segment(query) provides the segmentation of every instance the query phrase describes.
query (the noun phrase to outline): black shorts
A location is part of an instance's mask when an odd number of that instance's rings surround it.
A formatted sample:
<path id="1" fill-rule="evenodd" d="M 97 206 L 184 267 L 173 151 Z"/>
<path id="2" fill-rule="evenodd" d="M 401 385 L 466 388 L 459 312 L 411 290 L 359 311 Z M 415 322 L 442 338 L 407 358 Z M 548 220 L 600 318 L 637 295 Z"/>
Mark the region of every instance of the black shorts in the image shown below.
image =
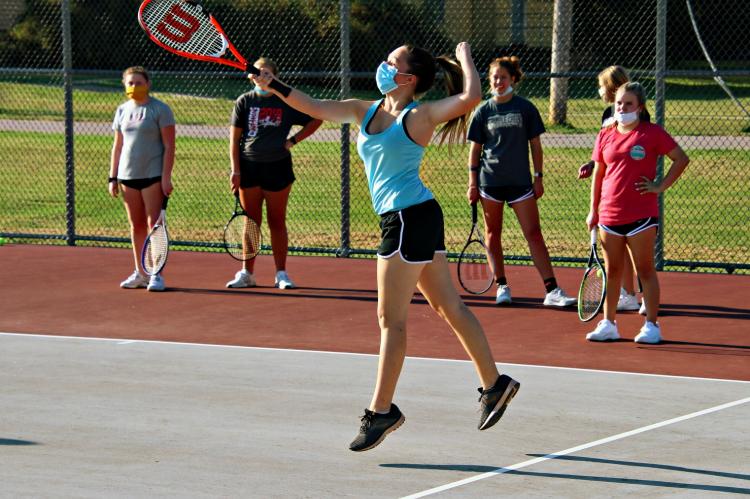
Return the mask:
<path id="1" fill-rule="evenodd" d="M 479 190 L 481 197 L 488 200 L 501 203 L 506 202 L 509 206 L 515 203 L 534 197 L 534 191 L 532 186 L 507 186 L 503 187 L 491 186 L 481 186 Z"/>
<path id="2" fill-rule="evenodd" d="M 599 224 L 599 227 L 605 232 L 619 236 L 626 237 L 631 237 L 651 227 L 656 227 L 658 233 L 659 225 L 659 217 L 649 217 L 647 218 L 643 218 L 631 223 L 619 225 L 609 225 Z"/>
<path id="3" fill-rule="evenodd" d="M 118 182 L 124 185 L 129 188 L 138 190 L 142 190 L 156 183 L 161 181 L 161 175 L 156 177 L 147 178 L 139 179 L 118 179 Z"/>
<path id="4" fill-rule="evenodd" d="M 283 159 L 270 162 L 262 162 L 240 159 L 240 188 L 247 188 L 260 187 L 262 190 L 274 192 L 282 191 L 295 181 L 293 170 L 291 154 Z"/>
<path id="5" fill-rule="evenodd" d="M 432 199 L 427 201 L 401 210 L 389 212 L 381 215 L 381 243 L 377 253 L 379 257 L 388 258 L 398 253 L 405 262 L 412 263 L 431 263 L 436 252 L 446 253 L 444 238 L 444 222 L 442 210 L 436 200 Z"/>

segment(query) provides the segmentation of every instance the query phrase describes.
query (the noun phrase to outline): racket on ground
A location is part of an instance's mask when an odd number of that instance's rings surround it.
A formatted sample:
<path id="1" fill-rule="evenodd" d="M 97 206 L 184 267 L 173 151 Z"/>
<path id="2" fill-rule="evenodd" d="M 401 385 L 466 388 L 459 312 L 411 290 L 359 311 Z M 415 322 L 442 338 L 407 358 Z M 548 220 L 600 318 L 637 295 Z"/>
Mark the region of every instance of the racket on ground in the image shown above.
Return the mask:
<path id="1" fill-rule="evenodd" d="M 578 315 L 580 320 L 584 322 L 592 320 L 600 311 L 604 303 L 606 292 L 606 273 L 598 257 L 597 248 L 597 232 L 594 228 L 591 232 L 591 246 L 590 253 L 586 269 L 579 289 L 578 300 Z"/>
<path id="2" fill-rule="evenodd" d="M 459 282 L 464 290 L 472 294 L 481 295 L 490 289 L 494 281 L 494 273 L 488 257 L 487 251 L 481 235 L 477 227 L 478 217 L 478 212 L 477 203 L 472 203 L 472 227 L 467 241 L 459 257 L 457 272 Z"/>
<path id="3" fill-rule="evenodd" d="M 165 196 L 163 200 L 160 214 L 149 234 L 146 239 L 141 254 L 141 261 L 142 267 L 146 274 L 151 276 L 160 273 L 166 264 L 169 251 L 169 239 L 166 221 L 166 211 L 169 198 Z"/>
<path id="4" fill-rule="evenodd" d="M 234 212 L 224 228 L 223 243 L 223 247 L 228 254 L 237 260 L 242 261 L 246 261 L 255 258 L 260 251 L 262 240 L 260 229 L 254 220 L 249 217 L 242 206 L 237 192 L 235 195 L 235 205 Z"/>

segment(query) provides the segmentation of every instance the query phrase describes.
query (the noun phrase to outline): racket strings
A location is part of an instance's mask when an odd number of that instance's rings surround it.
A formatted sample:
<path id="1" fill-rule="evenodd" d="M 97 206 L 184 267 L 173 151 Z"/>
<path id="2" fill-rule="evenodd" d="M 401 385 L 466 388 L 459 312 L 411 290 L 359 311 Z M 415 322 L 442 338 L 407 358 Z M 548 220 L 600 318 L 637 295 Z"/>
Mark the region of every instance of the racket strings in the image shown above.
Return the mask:
<path id="1" fill-rule="evenodd" d="M 143 265 L 146 272 L 152 275 L 159 272 L 166 262 L 169 244 L 167 232 L 165 226 L 161 225 L 156 227 L 147 240 L 145 244 Z"/>
<path id="2" fill-rule="evenodd" d="M 227 225 L 224 232 L 225 244 L 226 249 L 234 258 L 245 261 L 254 257 L 260 252 L 261 246 L 261 232 L 257 225 L 253 220 L 246 216 L 242 215 L 233 217 Z"/>
<path id="3" fill-rule="evenodd" d="M 579 308 L 583 316 L 590 317 L 598 312 L 600 306 L 604 295 L 605 287 L 605 281 L 604 274 L 601 268 L 597 266 L 589 269 L 584 277 L 579 297 Z"/>
<path id="4" fill-rule="evenodd" d="M 485 249 L 483 245 L 476 240 L 468 245 L 462 252 L 459 259 L 458 271 L 461 284 L 468 292 L 479 294 L 486 292 L 491 286 L 494 281 L 494 276 L 491 268 L 488 262 Z"/>
<path id="5" fill-rule="evenodd" d="M 198 55 L 207 55 L 217 57 L 223 55 L 227 46 L 224 36 L 219 33 L 199 6 L 193 6 L 189 4 L 172 0 L 164 1 L 157 0 L 150 3 L 142 14 L 142 18 L 150 33 L 162 43 L 174 49 Z M 184 42 L 179 42 L 160 32 L 157 28 L 168 14 L 176 3 L 180 4 L 181 8 L 193 16 L 199 21 L 197 30 Z M 177 36 L 183 35 L 182 30 L 164 21 L 167 31 Z"/>

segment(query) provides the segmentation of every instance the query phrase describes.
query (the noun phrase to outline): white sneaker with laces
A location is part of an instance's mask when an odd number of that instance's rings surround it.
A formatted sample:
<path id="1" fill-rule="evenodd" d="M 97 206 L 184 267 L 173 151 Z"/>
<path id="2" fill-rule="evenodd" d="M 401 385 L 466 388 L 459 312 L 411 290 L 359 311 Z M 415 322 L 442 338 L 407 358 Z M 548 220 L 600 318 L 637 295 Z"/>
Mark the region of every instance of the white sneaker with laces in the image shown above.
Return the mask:
<path id="1" fill-rule="evenodd" d="M 147 277 L 142 274 L 136 269 L 129 277 L 120 283 L 120 287 L 125 289 L 129 289 L 146 288 L 149 281 Z"/>
<path id="2" fill-rule="evenodd" d="M 641 304 L 639 310 L 639 314 L 644 316 L 648 315 L 647 314 L 645 303 L 645 299 Z"/>
<path id="3" fill-rule="evenodd" d="M 244 268 L 236 273 L 234 278 L 225 284 L 227 288 L 241 288 L 254 287 L 256 286 L 256 282 L 253 274 L 248 272 Z"/>
<path id="4" fill-rule="evenodd" d="M 160 292 L 165 290 L 165 284 L 163 279 L 160 274 L 156 274 L 151 276 L 148 283 L 147 290 L 150 291 Z"/>
<path id="5" fill-rule="evenodd" d="M 287 289 L 291 289 L 295 287 L 295 285 L 288 275 L 285 270 L 277 271 L 275 278 L 275 286 L 282 290 Z"/>
<path id="6" fill-rule="evenodd" d="M 619 339 L 620 337 L 618 333 L 616 324 L 603 318 L 597 325 L 594 331 L 591 332 L 586 335 L 586 339 L 590 341 L 611 341 Z"/>
<path id="7" fill-rule="evenodd" d="M 622 288 L 621 288 L 617 306 L 616 311 L 633 311 L 639 309 L 639 305 L 638 300 L 635 294 L 630 294 Z"/>
<path id="8" fill-rule="evenodd" d="M 510 287 L 507 285 L 498 285 L 495 303 L 496 305 L 511 304 L 512 302 Z"/>
<path id="9" fill-rule="evenodd" d="M 543 304 L 546 306 L 567 307 L 570 306 L 575 305 L 577 301 L 576 298 L 570 297 L 566 295 L 562 288 L 558 287 L 546 294 Z"/>
<path id="10" fill-rule="evenodd" d="M 661 340 L 660 326 L 647 320 L 640 330 L 640 331 L 633 340 L 637 343 L 655 344 L 660 342 Z"/>

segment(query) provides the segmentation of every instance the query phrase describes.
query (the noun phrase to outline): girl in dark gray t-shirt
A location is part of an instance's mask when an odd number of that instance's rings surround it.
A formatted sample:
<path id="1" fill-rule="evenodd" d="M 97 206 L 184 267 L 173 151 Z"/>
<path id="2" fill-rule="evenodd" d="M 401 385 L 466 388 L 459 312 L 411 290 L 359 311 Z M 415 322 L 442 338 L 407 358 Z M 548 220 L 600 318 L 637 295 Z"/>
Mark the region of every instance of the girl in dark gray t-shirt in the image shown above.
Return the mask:
<path id="1" fill-rule="evenodd" d="M 481 201 L 483 207 L 488 251 L 497 282 L 496 305 L 511 304 L 511 296 L 505 273 L 501 240 L 503 209 L 505 202 L 514 210 L 527 240 L 533 261 L 543 279 L 546 293 L 543 305 L 564 307 L 575 305 L 576 299 L 570 297 L 558 286 L 551 264 L 548 250 L 541 232 L 537 200 L 543 196 L 543 153 L 540 138 L 545 129 L 538 111 L 531 102 L 513 93 L 513 86 L 519 83 L 523 75 L 517 57 L 505 57 L 494 60 L 490 65 L 489 74 L 492 97 L 480 105 L 474 113 L 469 127 L 468 138 L 471 143 L 469 158 L 469 186 L 467 194 L 470 203 Z M 534 172 L 532 181 L 529 160 L 530 148 Z"/>

